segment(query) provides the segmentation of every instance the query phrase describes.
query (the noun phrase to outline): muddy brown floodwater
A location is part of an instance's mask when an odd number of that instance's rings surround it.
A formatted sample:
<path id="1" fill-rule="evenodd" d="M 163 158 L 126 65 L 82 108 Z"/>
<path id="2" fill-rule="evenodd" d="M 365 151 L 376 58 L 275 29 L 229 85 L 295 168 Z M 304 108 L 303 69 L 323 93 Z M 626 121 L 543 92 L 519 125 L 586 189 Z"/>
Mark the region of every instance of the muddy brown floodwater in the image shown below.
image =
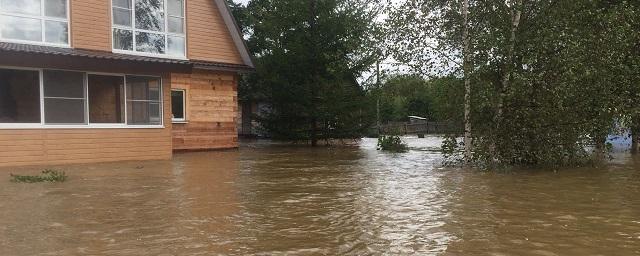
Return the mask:
<path id="1" fill-rule="evenodd" d="M 412 150 L 405 154 L 392 154 L 375 151 L 375 140 L 364 140 L 358 148 L 310 148 L 279 145 L 263 142 L 245 143 L 240 151 L 213 152 L 178 154 L 173 161 L 131 162 L 57 167 L 67 172 L 71 180 L 61 184 L 15 184 L 9 182 L 9 172 L 22 174 L 37 173 L 35 169 L 0 169 L 0 255 L 351 255 L 640 255 L 640 160 L 619 154 L 607 168 L 554 171 L 523 171 L 507 173 L 487 173 L 439 167 L 438 138 L 409 139 Z"/>

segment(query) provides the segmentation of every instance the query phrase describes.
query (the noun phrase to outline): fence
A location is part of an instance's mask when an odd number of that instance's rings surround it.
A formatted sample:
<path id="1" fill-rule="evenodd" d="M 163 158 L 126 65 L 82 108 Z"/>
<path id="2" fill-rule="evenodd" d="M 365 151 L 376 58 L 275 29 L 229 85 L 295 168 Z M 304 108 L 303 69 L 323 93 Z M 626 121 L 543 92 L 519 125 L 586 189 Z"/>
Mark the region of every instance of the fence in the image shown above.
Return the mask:
<path id="1" fill-rule="evenodd" d="M 422 122 L 420 123 L 394 123 L 382 125 L 380 126 L 379 131 L 380 134 L 397 134 L 401 135 L 416 134 L 439 134 L 454 133 L 458 133 L 462 130 L 457 126 L 448 122 Z"/>

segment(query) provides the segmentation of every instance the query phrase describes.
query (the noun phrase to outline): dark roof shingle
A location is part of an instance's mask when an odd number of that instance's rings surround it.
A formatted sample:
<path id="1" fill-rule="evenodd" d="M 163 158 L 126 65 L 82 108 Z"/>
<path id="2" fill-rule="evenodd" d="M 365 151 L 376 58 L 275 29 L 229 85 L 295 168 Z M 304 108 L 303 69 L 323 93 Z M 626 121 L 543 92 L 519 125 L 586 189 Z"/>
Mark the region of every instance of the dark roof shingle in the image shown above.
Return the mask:
<path id="1" fill-rule="evenodd" d="M 0 42 L 0 52 L 9 52 L 26 53 L 41 54 L 63 56 L 79 57 L 99 59 L 131 61 L 137 62 L 158 63 L 166 64 L 189 65 L 194 68 L 201 69 L 219 70 L 228 71 L 245 72 L 253 70 L 253 68 L 245 65 L 232 64 L 215 62 L 183 60 L 179 59 L 161 58 L 133 55 L 91 50 L 46 46 L 22 44 L 4 42 Z"/>

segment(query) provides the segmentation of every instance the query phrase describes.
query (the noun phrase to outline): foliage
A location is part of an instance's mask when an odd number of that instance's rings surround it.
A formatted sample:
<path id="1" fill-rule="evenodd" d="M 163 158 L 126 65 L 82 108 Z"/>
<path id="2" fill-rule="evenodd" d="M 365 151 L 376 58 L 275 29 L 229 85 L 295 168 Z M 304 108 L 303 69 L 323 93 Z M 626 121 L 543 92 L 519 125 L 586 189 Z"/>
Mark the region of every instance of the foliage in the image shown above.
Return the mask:
<path id="1" fill-rule="evenodd" d="M 442 143 L 441 149 L 444 159 L 444 165 L 449 166 L 453 166 L 458 165 L 462 163 L 461 158 L 462 160 L 461 153 L 461 146 L 458 142 L 456 136 L 445 136 Z"/>
<path id="2" fill-rule="evenodd" d="M 52 182 L 64 182 L 67 180 L 68 176 L 63 172 L 48 169 L 43 171 L 40 175 L 28 176 L 30 175 L 18 175 L 10 174 L 11 178 L 11 182 L 18 183 L 29 183 Z"/>
<path id="3" fill-rule="evenodd" d="M 403 141 L 402 140 L 400 136 L 394 135 L 380 135 L 382 136 L 378 137 L 378 141 L 377 146 L 378 150 L 400 153 L 408 151 L 408 145 Z"/>
<path id="4" fill-rule="evenodd" d="M 319 140 L 358 138 L 364 134 L 372 122 L 375 109 L 366 97 L 364 89 L 357 83 L 357 78 L 375 62 L 377 52 L 374 48 L 376 11 L 368 0 L 313 0 L 309 1 L 281 0 L 252 0 L 244 11 L 240 10 L 238 5 L 234 6 L 235 12 L 243 13 L 243 29 L 247 35 L 249 48 L 256 57 L 257 72 L 248 76 L 240 89 L 241 97 L 248 95 L 259 98 L 271 107 L 271 111 L 258 119 L 262 126 L 273 138 L 291 140 L 309 140 L 315 145 Z"/>
<path id="5" fill-rule="evenodd" d="M 447 77 L 428 80 L 418 75 L 393 75 L 383 82 L 380 87 L 371 89 L 368 96 L 380 101 L 380 118 L 382 123 L 397 121 L 407 121 L 409 116 L 419 116 L 428 118 L 431 121 L 452 121 L 459 124 L 462 120 L 461 101 L 456 99 L 461 99 L 462 93 L 461 80 L 454 77 Z"/>
<path id="6" fill-rule="evenodd" d="M 627 119 L 640 124 L 640 71 L 640 19 L 638 13 L 640 3 L 636 1 L 556 1 L 548 0 L 526 1 L 521 6 L 517 0 L 504 1 L 470 1 L 470 26 L 473 70 L 471 77 L 473 91 L 471 112 L 474 142 L 473 160 L 480 165 L 539 166 L 572 166 L 585 164 L 606 148 L 604 139 L 612 128 L 614 120 Z M 439 77 L 462 77 L 461 20 L 460 7 L 458 1 L 417 0 L 390 5 L 388 22 L 390 49 L 396 59 L 410 65 L 414 71 L 424 76 Z M 518 28 L 513 26 L 514 16 L 519 11 L 523 14 Z M 460 102 L 459 94 L 448 99 Z"/>

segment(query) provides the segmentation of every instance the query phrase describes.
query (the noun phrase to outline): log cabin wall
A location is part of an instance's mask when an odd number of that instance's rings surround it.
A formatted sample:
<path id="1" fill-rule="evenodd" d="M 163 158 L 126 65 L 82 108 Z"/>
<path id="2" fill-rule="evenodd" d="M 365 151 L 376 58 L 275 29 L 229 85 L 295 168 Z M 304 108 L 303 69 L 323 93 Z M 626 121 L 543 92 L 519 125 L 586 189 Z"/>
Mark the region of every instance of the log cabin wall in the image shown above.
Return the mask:
<path id="1" fill-rule="evenodd" d="M 170 91 L 171 86 L 169 76 L 163 76 L 163 94 L 164 128 L 144 129 L 94 129 L 86 128 L 64 129 L 0 129 L 0 167 L 33 165 L 40 166 L 133 160 L 163 160 L 172 158 L 171 124 Z"/>
<path id="2" fill-rule="evenodd" d="M 177 123 L 173 124 L 173 150 L 202 150 L 238 148 L 238 139 L 236 121 L 238 115 L 237 86 L 237 75 L 234 73 L 197 70 L 190 74 L 171 74 L 171 82 L 174 89 L 184 89 L 186 93 L 186 116 L 187 122 L 182 124 Z"/>

